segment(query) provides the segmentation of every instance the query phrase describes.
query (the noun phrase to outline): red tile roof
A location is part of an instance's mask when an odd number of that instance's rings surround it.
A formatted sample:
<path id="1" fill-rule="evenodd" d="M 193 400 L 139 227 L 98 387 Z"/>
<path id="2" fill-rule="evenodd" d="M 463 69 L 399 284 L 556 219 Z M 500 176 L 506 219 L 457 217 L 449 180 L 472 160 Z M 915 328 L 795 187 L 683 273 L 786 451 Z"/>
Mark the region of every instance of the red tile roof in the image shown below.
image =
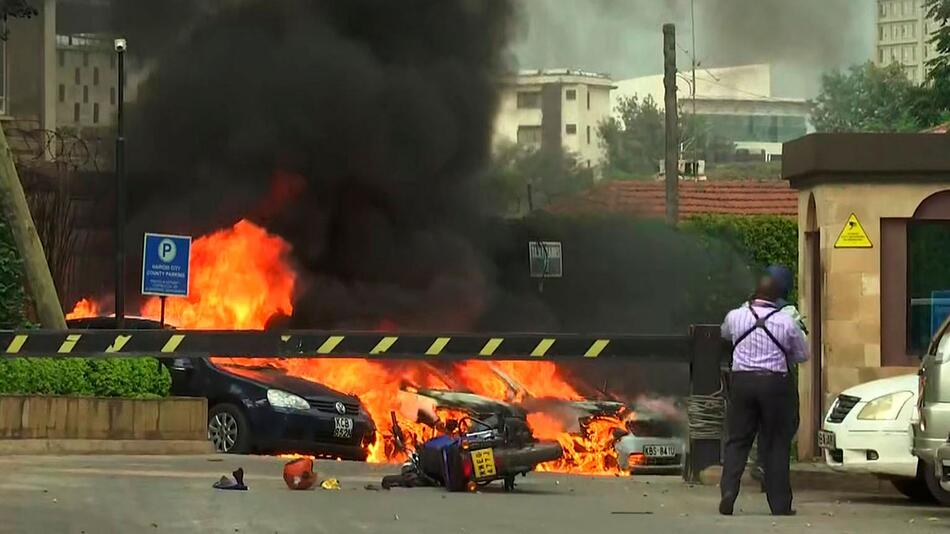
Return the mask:
<path id="1" fill-rule="evenodd" d="M 797 217 L 798 195 L 784 180 L 769 181 L 731 181 L 679 182 L 679 214 L 681 219 L 700 214 L 775 215 Z M 665 183 L 655 181 L 607 181 L 575 196 L 555 201 L 547 210 L 557 213 L 617 212 L 649 217 L 665 217 Z"/>

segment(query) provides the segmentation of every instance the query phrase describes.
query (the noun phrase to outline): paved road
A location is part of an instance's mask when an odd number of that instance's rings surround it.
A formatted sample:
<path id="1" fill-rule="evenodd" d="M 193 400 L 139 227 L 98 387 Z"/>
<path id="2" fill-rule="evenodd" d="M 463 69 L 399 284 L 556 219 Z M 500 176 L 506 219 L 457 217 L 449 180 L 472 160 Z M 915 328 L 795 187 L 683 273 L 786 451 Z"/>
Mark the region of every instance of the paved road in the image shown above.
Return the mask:
<path id="1" fill-rule="evenodd" d="M 739 502 L 739 515 L 729 518 L 716 515 L 717 487 L 689 487 L 675 477 L 593 478 L 534 473 L 520 480 L 517 494 L 504 494 L 500 489 L 474 494 L 449 494 L 433 488 L 372 491 L 364 488 L 394 468 L 341 462 L 322 462 L 317 465 L 321 477 L 339 477 L 342 491 L 312 490 L 298 493 L 286 489 L 280 475 L 283 461 L 275 458 L 219 456 L 190 457 L 1 457 L 0 467 L 0 532 L 34 533 L 130 533 L 147 532 L 254 533 L 429 533 L 500 534 L 504 533 L 585 534 L 619 532 L 688 533 L 788 532 L 851 533 L 896 532 L 912 528 L 914 533 L 946 532 L 950 524 L 950 509 L 915 506 L 893 494 L 864 495 L 810 491 L 797 494 L 798 517 L 776 518 L 768 516 L 764 496 L 752 490 L 745 493 Z M 229 492 L 210 489 L 212 482 L 239 465 L 246 469 L 249 492 Z"/>

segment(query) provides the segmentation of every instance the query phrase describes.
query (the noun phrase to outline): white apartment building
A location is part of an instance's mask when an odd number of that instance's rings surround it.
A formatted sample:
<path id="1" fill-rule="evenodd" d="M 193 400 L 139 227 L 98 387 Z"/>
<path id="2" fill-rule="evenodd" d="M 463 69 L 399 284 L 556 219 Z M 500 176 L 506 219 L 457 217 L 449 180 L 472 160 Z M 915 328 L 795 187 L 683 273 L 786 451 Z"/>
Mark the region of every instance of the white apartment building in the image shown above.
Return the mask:
<path id="1" fill-rule="evenodd" d="M 595 169 L 599 167 L 604 158 L 603 148 L 598 132 L 598 125 L 611 114 L 611 92 L 615 87 L 608 75 L 565 69 L 522 71 L 503 80 L 499 111 L 495 121 L 495 143 L 509 142 L 527 146 L 558 145 L 575 154 L 582 165 Z"/>
<path id="2" fill-rule="evenodd" d="M 926 62 L 936 54 L 934 45 L 928 41 L 937 27 L 935 22 L 928 18 L 922 0 L 878 0 L 876 20 L 876 50 L 874 61 L 879 67 L 895 63 L 900 64 L 911 81 L 918 84 L 925 81 L 927 72 Z"/>

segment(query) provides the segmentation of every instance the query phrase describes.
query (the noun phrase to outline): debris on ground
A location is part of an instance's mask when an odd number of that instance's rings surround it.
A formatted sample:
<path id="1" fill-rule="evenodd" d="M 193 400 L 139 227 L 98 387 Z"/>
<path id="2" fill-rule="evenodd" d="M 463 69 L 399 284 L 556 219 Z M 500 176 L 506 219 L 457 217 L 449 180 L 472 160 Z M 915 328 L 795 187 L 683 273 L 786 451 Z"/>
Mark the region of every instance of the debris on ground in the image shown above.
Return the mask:
<path id="1" fill-rule="evenodd" d="M 364 487 L 365 490 L 370 491 L 379 491 L 380 489 L 379 487 L 373 484 L 366 484 Z"/>
<path id="2" fill-rule="evenodd" d="M 248 486 L 245 485 L 244 480 L 244 469 L 239 467 L 238 469 L 232 472 L 233 479 L 223 475 L 218 481 L 213 484 L 213 488 L 223 490 L 233 490 L 244 491 L 248 490 Z"/>
<path id="3" fill-rule="evenodd" d="M 317 480 L 317 475 L 313 470 L 313 461 L 309 458 L 297 458 L 286 463 L 283 469 L 283 478 L 289 489 L 296 490 L 306 490 L 312 488 Z"/>
<path id="4" fill-rule="evenodd" d="M 323 481 L 320 485 L 325 490 L 341 490 L 340 481 L 334 478 L 330 478 Z"/>

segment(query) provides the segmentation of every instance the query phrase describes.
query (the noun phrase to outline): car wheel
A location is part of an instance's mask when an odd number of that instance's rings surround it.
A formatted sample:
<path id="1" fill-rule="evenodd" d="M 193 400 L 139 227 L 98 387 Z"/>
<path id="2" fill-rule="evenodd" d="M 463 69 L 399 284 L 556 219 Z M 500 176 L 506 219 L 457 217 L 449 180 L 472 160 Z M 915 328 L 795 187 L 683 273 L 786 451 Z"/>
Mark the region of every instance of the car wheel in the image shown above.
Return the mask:
<path id="1" fill-rule="evenodd" d="M 935 500 L 928 487 L 924 476 L 922 467 L 919 466 L 916 478 L 896 478 L 889 480 L 896 490 L 914 502 L 927 503 L 931 503 Z"/>
<path id="2" fill-rule="evenodd" d="M 216 452 L 225 453 L 245 454 L 250 452 L 250 429 L 246 418 L 241 410 L 235 404 L 217 404 L 209 411 L 208 428 L 208 438 L 214 446 Z"/>
<path id="3" fill-rule="evenodd" d="M 923 477 L 930 494 L 940 505 L 946 506 L 950 506 L 950 492 L 945 491 L 940 485 L 940 482 L 933 471 L 932 466 L 926 465 L 922 460 L 919 464 L 919 470 L 923 470 Z"/>

